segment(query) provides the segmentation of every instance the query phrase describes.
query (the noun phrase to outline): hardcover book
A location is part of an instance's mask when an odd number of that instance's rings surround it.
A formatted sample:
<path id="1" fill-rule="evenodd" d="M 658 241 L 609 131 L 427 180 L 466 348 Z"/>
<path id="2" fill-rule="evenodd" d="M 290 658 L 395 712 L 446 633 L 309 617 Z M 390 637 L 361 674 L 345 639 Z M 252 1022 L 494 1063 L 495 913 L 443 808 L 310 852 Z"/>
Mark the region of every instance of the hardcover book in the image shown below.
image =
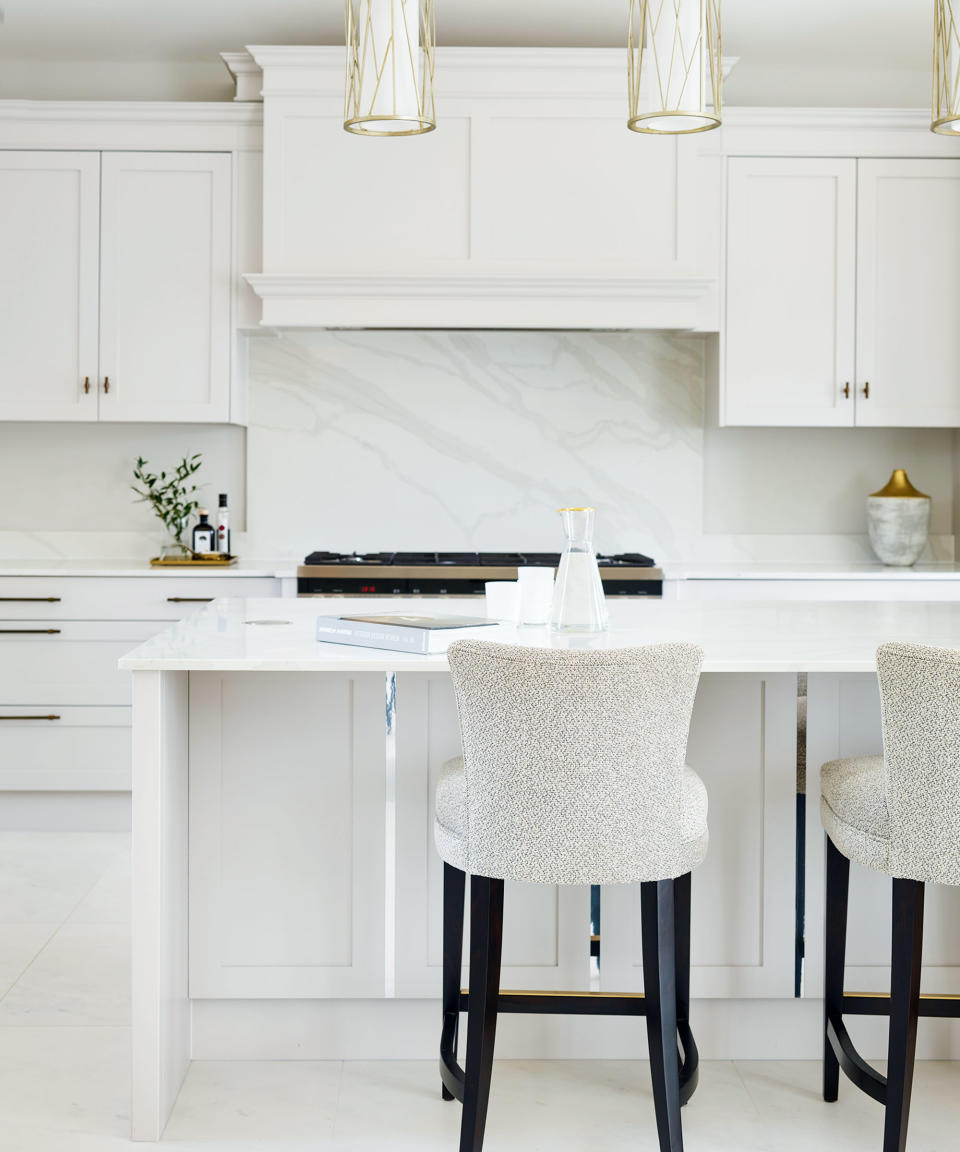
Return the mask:
<path id="1" fill-rule="evenodd" d="M 350 616 L 318 617 L 316 637 L 318 641 L 422 654 L 443 653 L 455 640 L 475 635 L 479 629 L 495 625 L 496 621 L 483 617 L 445 615 L 433 616 L 399 615 Z"/>

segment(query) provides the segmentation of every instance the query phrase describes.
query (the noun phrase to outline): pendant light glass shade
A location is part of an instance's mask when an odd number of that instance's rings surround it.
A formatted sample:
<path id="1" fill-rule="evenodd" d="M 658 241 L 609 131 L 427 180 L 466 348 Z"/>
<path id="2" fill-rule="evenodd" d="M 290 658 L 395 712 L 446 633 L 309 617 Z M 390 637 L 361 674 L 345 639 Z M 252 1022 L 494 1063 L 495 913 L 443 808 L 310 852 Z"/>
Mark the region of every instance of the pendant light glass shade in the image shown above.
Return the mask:
<path id="1" fill-rule="evenodd" d="M 948 135 L 960 135 L 960 22 L 960 0 L 935 0 L 935 19 L 933 73 L 932 132 Z"/>
<path id="2" fill-rule="evenodd" d="M 628 127 L 633 131 L 657 134 L 680 134 L 707 131 L 721 124 L 721 41 L 720 0 L 630 0 L 628 59 Z"/>
<path id="3" fill-rule="evenodd" d="M 361 135 L 398 136 L 421 134 L 435 129 L 434 66 L 435 29 L 432 0 L 345 0 L 347 60 L 344 130 Z"/>

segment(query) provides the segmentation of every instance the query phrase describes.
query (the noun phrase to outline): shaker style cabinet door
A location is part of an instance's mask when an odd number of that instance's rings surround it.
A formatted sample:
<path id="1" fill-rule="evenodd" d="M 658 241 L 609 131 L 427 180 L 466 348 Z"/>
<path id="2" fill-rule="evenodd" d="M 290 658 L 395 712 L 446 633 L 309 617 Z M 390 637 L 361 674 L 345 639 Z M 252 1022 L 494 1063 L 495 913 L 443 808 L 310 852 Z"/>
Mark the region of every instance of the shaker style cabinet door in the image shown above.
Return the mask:
<path id="1" fill-rule="evenodd" d="M 103 153 L 100 296 L 100 419 L 118 421 L 220 422 L 229 420 L 230 320 L 231 156 L 219 153 L 156 153 Z"/>
<path id="2" fill-rule="evenodd" d="M 94 152 L 0 151 L 0 420 L 96 420 L 98 367 L 98 260 L 100 153 Z"/>
<path id="3" fill-rule="evenodd" d="M 878 159 L 859 161 L 857 372 L 857 424 L 863 426 L 960 426 L 960 178 L 960 159 Z"/>
<path id="4" fill-rule="evenodd" d="M 722 342 L 720 420 L 726 425 L 852 426 L 855 408 L 854 352 L 856 184 L 856 161 L 852 159 L 778 158 L 731 158 L 728 163 L 725 308 Z"/>

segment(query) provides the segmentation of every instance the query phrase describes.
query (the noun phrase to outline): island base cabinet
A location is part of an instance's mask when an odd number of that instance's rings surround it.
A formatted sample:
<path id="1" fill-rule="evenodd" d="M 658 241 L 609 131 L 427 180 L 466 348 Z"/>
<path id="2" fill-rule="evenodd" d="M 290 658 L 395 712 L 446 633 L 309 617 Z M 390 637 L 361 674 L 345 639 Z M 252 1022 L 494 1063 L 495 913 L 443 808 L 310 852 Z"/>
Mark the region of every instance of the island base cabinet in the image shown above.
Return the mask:
<path id="1" fill-rule="evenodd" d="M 687 760 L 702 775 L 709 793 L 710 850 L 693 879 L 692 992 L 695 997 L 792 997 L 795 947 L 793 885 L 795 847 L 797 678 L 792 674 L 770 675 L 703 675 L 696 700 Z M 397 992 L 411 997 L 440 995 L 442 866 L 433 843 L 433 797 L 440 768 L 460 747 L 452 685 L 448 676 L 397 676 Z M 577 990 L 590 988 L 590 912 L 586 888 L 507 883 L 505 888 L 502 987 Z M 643 990 L 638 885 L 604 886 L 601 899 L 601 988 L 610 992 Z"/>
<path id="2" fill-rule="evenodd" d="M 189 792 L 190 912 L 189 918 L 190 996 L 196 998 L 383 997 L 385 988 L 384 913 L 385 774 L 384 769 L 384 673 L 311 674 L 250 672 L 241 674 L 197 673 L 190 674 Z"/>

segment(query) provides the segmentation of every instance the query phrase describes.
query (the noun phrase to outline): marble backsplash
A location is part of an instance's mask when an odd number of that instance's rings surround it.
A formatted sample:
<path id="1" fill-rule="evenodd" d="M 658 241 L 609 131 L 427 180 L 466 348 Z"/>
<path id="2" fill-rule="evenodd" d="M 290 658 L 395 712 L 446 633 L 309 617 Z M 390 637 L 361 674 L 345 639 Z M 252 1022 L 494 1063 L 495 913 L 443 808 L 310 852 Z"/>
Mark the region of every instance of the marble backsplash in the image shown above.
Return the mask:
<path id="1" fill-rule="evenodd" d="M 260 555 L 298 556 L 310 549 L 559 549 L 558 506 L 590 504 L 597 508 L 596 546 L 603 551 L 642 550 L 660 560 L 830 562 L 872 560 L 865 534 L 864 496 L 884 483 L 891 468 L 903 466 L 935 502 L 929 559 L 953 560 L 953 434 L 948 430 L 718 429 L 707 411 L 709 339 L 687 332 L 307 331 L 250 337 L 250 423 L 247 436 L 249 546 Z"/>

